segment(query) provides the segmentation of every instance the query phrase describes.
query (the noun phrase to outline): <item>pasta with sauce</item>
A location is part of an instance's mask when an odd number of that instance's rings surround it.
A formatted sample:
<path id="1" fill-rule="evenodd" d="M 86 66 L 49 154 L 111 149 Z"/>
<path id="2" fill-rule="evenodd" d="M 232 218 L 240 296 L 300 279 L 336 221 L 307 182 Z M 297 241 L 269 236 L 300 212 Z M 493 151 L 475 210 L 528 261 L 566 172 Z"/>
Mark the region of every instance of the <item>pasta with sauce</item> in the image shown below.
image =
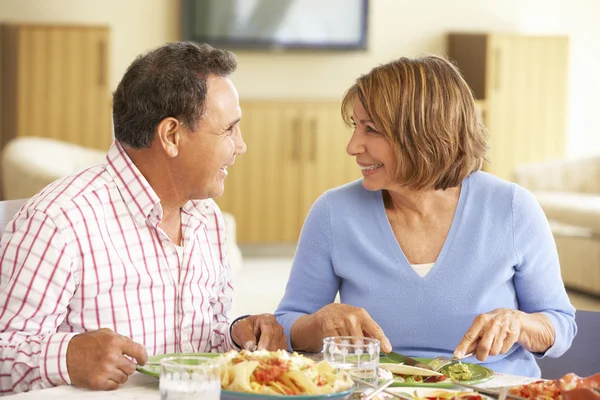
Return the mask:
<path id="1" fill-rule="evenodd" d="M 353 382 L 349 375 L 343 371 L 338 372 L 326 361 L 317 362 L 296 353 L 291 354 L 281 350 L 270 352 L 266 350 L 251 351 L 229 351 L 218 358 L 222 366 L 221 379 L 222 389 L 239 392 L 258 393 L 272 395 L 293 395 L 326 394 L 340 392 L 348 389 L 353 386 Z"/>

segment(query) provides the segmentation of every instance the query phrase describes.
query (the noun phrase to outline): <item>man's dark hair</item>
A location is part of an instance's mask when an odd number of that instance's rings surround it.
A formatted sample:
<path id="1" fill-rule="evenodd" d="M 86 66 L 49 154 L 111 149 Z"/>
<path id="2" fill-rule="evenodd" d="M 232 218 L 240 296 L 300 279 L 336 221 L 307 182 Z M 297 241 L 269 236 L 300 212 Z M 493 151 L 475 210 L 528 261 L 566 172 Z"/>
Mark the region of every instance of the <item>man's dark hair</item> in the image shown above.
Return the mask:
<path id="1" fill-rule="evenodd" d="M 207 93 L 207 80 L 210 75 L 226 76 L 235 71 L 237 64 L 236 56 L 229 51 L 217 49 L 207 44 L 200 45 L 190 42 L 175 42 L 166 44 L 137 57 L 127 70 L 113 95 L 113 118 L 115 137 L 119 142 L 135 149 L 145 148 L 150 146 L 154 138 L 156 127 L 164 118 L 174 117 L 195 131 L 205 109 L 205 101 Z"/>

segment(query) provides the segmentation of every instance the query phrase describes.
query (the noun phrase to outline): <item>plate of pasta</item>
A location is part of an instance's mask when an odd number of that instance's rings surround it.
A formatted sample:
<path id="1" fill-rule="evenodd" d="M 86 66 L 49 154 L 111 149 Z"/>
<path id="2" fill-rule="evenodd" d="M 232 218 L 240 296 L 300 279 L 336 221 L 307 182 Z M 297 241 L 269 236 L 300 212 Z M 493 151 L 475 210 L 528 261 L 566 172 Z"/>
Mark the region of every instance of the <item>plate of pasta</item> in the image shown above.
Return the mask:
<path id="1" fill-rule="evenodd" d="M 272 352 L 264 350 L 250 352 L 245 350 L 239 351 L 232 351 L 225 353 L 205 353 L 183 354 L 179 353 L 151 356 L 145 366 L 138 366 L 138 371 L 156 377 L 160 376 L 160 359 L 169 356 L 196 355 L 215 358 L 215 362 L 221 363 L 221 399 L 227 400 L 256 399 L 260 398 L 277 399 L 347 399 L 352 395 L 354 383 L 349 375 L 344 371 L 338 372 L 326 361 L 315 362 L 311 359 L 295 353 L 291 353 L 281 350 Z"/>

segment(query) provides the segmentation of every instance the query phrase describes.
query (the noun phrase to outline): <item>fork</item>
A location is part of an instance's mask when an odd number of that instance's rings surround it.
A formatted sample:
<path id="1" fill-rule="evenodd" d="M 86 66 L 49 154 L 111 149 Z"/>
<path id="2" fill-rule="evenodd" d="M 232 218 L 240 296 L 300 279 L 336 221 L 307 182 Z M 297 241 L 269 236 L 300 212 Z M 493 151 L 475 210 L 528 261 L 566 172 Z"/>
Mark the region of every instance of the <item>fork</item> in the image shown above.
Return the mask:
<path id="1" fill-rule="evenodd" d="M 436 372 L 439 372 L 440 369 L 448 365 L 453 363 L 458 362 L 460 363 L 462 359 L 466 358 L 471 357 L 475 354 L 473 353 L 469 353 L 464 356 L 460 358 L 455 357 L 449 358 L 443 356 L 439 356 L 434 359 L 429 363 Z"/>
<path id="2" fill-rule="evenodd" d="M 392 384 L 394 380 L 389 381 L 380 386 L 363 380 L 357 378 L 353 378 L 354 381 L 377 390 L 377 393 L 370 393 L 371 397 L 381 392 L 385 393 L 394 397 L 404 400 L 413 400 L 413 396 L 403 394 L 401 393 L 397 393 L 387 390 L 387 387 Z"/>

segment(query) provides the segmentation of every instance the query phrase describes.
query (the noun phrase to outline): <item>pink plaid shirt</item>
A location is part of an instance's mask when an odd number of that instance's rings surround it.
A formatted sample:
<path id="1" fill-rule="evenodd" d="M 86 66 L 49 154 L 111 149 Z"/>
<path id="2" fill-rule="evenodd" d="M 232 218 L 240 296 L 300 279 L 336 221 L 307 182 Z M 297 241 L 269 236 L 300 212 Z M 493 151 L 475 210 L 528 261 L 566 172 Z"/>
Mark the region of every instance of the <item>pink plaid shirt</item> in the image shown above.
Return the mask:
<path id="1" fill-rule="evenodd" d="M 2 235 L 0 252 L 0 395 L 71 383 L 66 366 L 66 353 L 69 340 L 79 332 L 108 328 L 145 345 L 149 355 L 176 352 L 223 352 L 234 347 L 229 332 L 229 314 L 233 291 L 226 254 L 224 220 L 214 200 L 190 201 L 181 210 L 183 256 L 181 261 L 174 244 L 159 226 L 162 215 L 160 200 L 120 145 L 115 143 L 108 152 L 106 162 L 52 183 L 28 202 L 8 225 Z"/>

